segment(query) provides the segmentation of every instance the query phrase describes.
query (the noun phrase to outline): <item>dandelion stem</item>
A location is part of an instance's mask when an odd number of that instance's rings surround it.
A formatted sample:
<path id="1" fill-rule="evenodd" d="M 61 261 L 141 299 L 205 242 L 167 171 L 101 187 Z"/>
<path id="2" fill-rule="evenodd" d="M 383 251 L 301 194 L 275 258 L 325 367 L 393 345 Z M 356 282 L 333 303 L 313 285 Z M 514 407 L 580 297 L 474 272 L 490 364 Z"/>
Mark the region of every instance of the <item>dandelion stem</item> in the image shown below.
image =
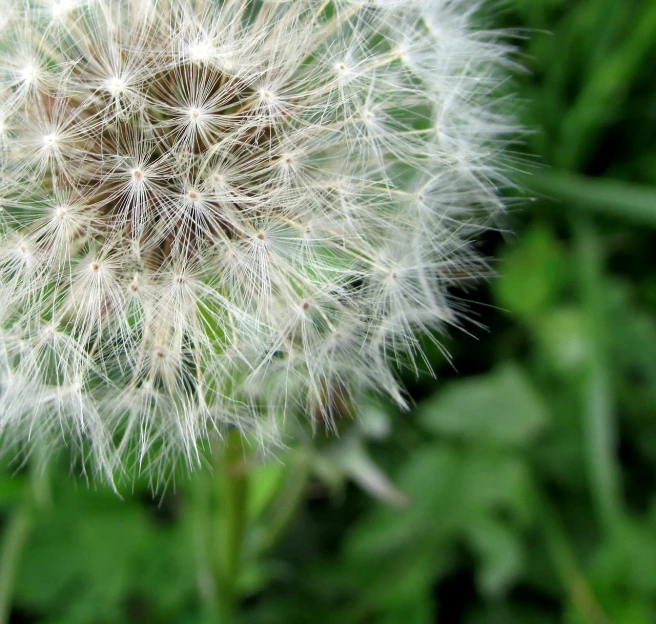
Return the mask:
<path id="1" fill-rule="evenodd" d="M 218 593 L 211 554 L 212 550 L 207 547 L 213 538 L 212 530 L 213 526 L 212 521 L 211 505 L 212 501 L 208 480 L 204 474 L 195 474 L 190 485 L 189 514 L 190 527 L 193 535 L 194 550 L 196 554 L 198 589 L 204 617 L 202 621 L 208 623 L 216 621 L 218 610 Z"/>
<path id="2" fill-rule="evenodd" d="M 6 624 L 10 621 L 11 611 L 11 605 L 16 576 L 21 556 L 29 539 L 34 519 L 35 508 L 42 508 L 49 502 L 48 483 L 46 473 L 38 468 L 38 461 L 33 459 L 34 463 L 30 465 L 30 479 L 25 483 L 21 497 L 7 523 L 0 544 L 0 624 Z M 42 449 L 38 446 L 35 451 L 36 458 L 40 456 Z"/>
<path id="3" fill-rule="evenodd" d="M 6 624 L 9 620 L 11 609 L 11 602 L 17 569 L 20 557 L 28 538 L 32 523 L 32 504 L 27 500 L 23 500 L 10 518 L 3 537 L 0 555 L 0 624 Z"/>
<path id="4" fill-rule="evenodd" d="M 257 549 L 258 553 L 264 554 L 276 545 L 279 539 L 284 533 L 295 516 L 303 497 L 311 473 L 309 458 L 304 451 L 299 451 L 295 462 L 290 465 L 287 478 L 279 494 L 267 523 L 267 530 Z"/>
<path id="5" fill-rule="evenodd" d="M 243 450 L 238 433 L 232 432 L 225 441 L 221 448 L 215 450 L 220 491 L 221 537 L 219 541 L 220 550 L 217 554 L 219 594 L 219 611 L 221 624 L 231 624 L 237 621 L 239 594 L 238 581 L 242 558 L 246 522 L 247 478 L 243 464 Z"/>

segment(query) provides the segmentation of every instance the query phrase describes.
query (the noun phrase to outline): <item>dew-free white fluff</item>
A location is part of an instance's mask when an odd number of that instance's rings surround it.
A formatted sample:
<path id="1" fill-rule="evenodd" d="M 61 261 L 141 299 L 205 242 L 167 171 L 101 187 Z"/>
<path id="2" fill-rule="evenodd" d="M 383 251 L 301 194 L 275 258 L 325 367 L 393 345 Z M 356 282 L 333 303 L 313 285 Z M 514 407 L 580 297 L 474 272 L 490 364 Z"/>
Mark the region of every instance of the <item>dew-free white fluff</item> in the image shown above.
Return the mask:
<path id="1" fill-rule="evenodd" d="M 482 270 L 471 242 L 502 208 L 497 190 L 505 185 L 501 151 L 514 129 L 496 95 L 507 74 L 507 49 L 493 33 L 474 30 L 475 3 L 468 0 L 160 0 L 3 1 L 0 57 L 0 432 L 6 449 L 77 445 L 99 470 L 110 474 L 121 464 L 152 466 L 172 457 L 194 462 L 201 442 L 234 426 L 265 443 L 278 437 L 284 419 L 304 414 L 329 422 L 335 405 L 346 406 L 354 392 L 377 387 L 403 402 L 392 368 L 419 356 L 418 336 L 459 320 L 449 288 Z"/>

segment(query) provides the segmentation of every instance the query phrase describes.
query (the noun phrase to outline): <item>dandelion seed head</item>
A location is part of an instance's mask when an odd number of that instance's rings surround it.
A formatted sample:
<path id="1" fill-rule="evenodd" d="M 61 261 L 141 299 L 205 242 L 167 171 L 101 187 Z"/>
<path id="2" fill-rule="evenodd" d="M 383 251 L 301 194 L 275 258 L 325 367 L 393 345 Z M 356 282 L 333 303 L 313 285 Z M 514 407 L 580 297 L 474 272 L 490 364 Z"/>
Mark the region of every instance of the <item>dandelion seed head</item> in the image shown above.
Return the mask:
<path id="1" fill-rule="evenodd" d="M 504 206 L 498 194 L 508 183 L 502 148 L 517 135 L 515 124 L 495 94 L 507 80 L 509 48 L 494 32 L 475 30 L 475 15 L 468 0 L 315 0 L 196 3 L 189 0 L 62 0 L 40 3 L 16 0 L 0 19 L 0 155 L 0 438 L 7 449 L 56 448 L 63 443 L 75 448 L 105 476 L 132 469 L 160 471 L 177 460 L 194 466 L 206 441 L 237 427 L 246 439 L 273 446 L 285 437 L 288 424 L 319 413 L 329 429 L 334 415 L 333 393 L 346 408 L 367 388 L 382 391 L 404 404 L 394 367 L 421 358 L 420 334 L 439 339 L 439 331 L 462 320 L 452 289 L 485 269 L 471 242 Z"/>

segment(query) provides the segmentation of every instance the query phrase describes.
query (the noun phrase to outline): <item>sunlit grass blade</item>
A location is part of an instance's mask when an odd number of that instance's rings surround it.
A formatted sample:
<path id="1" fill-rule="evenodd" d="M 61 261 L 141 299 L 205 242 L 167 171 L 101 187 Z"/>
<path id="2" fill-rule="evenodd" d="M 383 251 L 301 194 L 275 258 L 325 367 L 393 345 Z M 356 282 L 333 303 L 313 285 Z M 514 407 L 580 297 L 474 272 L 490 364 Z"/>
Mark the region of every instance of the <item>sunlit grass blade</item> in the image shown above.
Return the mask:
<path id="1" fill-rule="evenodd" d="M 527 179 L 527 185 L 542 196 L 561 202 L 565 202 L 571 207 L 633 223 L 656 227 L 656 189 L 641 185 L 616 180 L 595 178 L 558 171 L 550 171 L 536 174 Z"/>

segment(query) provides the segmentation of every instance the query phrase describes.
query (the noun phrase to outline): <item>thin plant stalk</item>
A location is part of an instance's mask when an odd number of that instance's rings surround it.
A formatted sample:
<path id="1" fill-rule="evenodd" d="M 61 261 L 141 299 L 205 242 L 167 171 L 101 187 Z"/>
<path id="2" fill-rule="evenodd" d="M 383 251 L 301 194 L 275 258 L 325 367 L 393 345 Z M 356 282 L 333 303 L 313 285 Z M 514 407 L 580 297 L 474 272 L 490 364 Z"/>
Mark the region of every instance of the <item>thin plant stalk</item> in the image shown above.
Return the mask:
<path id="1" fill-rule="evenodd" d="M 18 506 L 10 517 L 2 539 L 0 555 L 0 624 L 8 624 L 11 614 L 11 606 L 16 576 L 20 559 L 29 538 L 33 522 L 33 505 L 28 496 L 24 496 Z"/>
<path id="2" fill-rule="evenodd" d="M 248 484 L 248 477 L 245 467 L 243 446 L 237 432 L 230 434 L 221 448 L 215 449 L 216 477 L 219 487 L 219 527 L 220 533 L 218 542 L 217 561 L 217 575 L 219 591 L 219 611 L 221 624 L 232 624 L 237 621 L 239 601 L 239 578 L 243 556 L 243 544 L 246 531 L 247 515 L 246 511 Z"/>

